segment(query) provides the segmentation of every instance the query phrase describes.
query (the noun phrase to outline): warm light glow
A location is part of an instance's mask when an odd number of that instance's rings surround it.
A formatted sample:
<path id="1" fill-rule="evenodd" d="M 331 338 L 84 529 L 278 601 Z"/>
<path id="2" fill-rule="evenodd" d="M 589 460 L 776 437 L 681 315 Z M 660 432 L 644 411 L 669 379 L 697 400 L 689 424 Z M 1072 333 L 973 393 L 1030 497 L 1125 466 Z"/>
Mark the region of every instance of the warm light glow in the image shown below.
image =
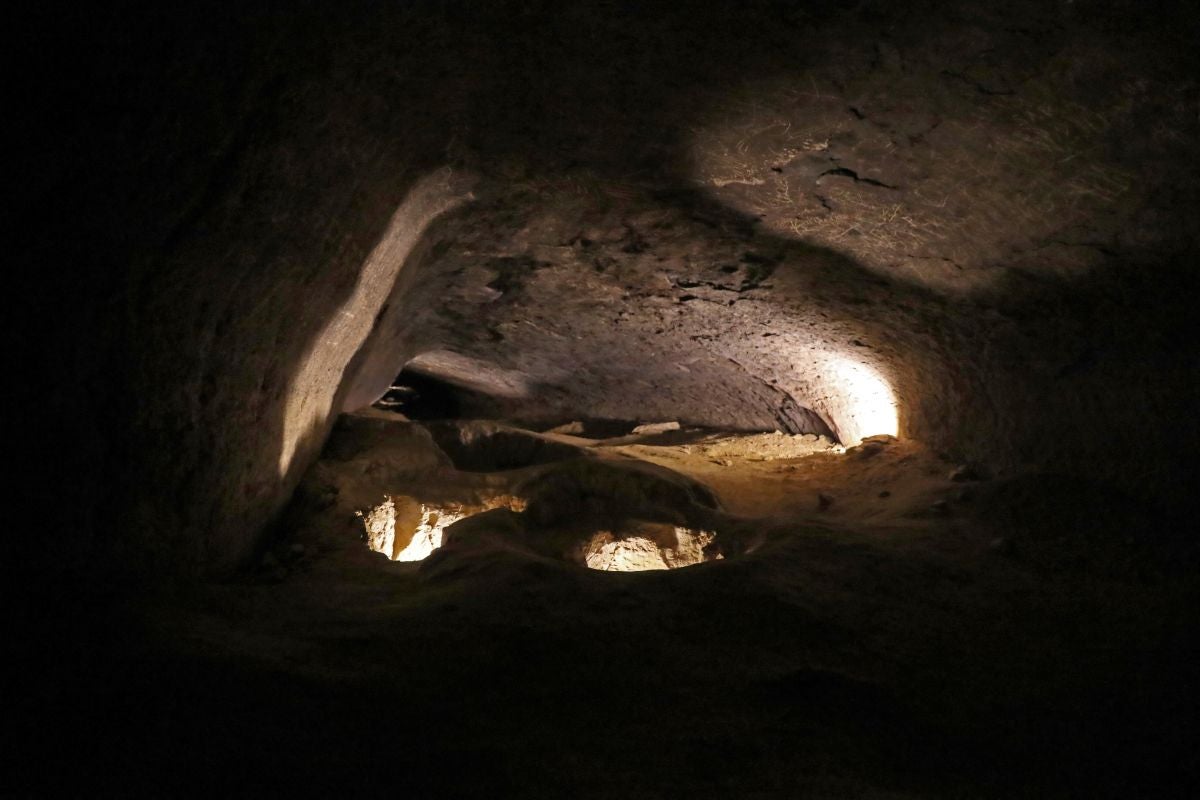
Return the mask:
<path id="1" fill-rule="evenodd" d="M 525 507 L 525 500 L 507 495 L 496 495 L 481 505 L 466 506 L 455 503 L 442 505 L 425 503 L 408 496 L 387 496 L 381 503 L 366 511 L 355 512 L 363 521 L 368 548 L 395 561 L 421 561 L 442 546 L 445 529 L 462 519 L 492 508 L 506 508 L 521 512 Z"/>
<path id="2" fill-rule="evenodd" d="M 431 506 L 421 503 L 416 505 L 420 520 L 406 537 L 403 521 L 407 498 L 400 498 L 401 538 L 397 540 L 397 498 L 388 497 L 385 501 L 368 512 L 359 514 L 363 519 L 369 548 L 396 561 L 419 561 L 427 557 L 442 544 L 444 529 L 467 515 L 461 509 Z"/>
<path id="3" fill-rule="evenodd" d="M 844 446 L 852 446 L 868 436 L 882 434 L 897 436 L 899 430 L 897 404 L 890 386 L 875 369 L 865 364 L 843 357 L 835 357 L 829 367 L 831 388 L 836 394 L 830 412 Z"/>
<path id="4" fill-rule="evenodd" d="M 443 532 L 445 528 L 463 518 L 464 514 L 442 509 L 434 509 L 422 504 L 421 509 L 422 514 L 421 521 L 407 546 L 394 556 L 393 560 L 402 561 L 416 561 L 423 560 L 442 544 Z"/>
<path id="5" fill-rule="evenodd" d="M 585 557 L 585 563 L 589 568 L 604 571 L 637 571 L 664 570 L 668 568 L 656 544 L 648 539 L 636 537 L 621 540 L 594 542 Z"/>
<path id="6" fill-rule="evenodd" d="M 645 571 L 670 569 L 697 564 L 710 558 L 703 549 L 715 539 L 715 533 L 708 531 L 696 531 L 681 527 L 661 526 L 669 536 L 657 535 L 653 539 L 641 536 L 630 536 L 617 539 L 611 532 L 602 531 L 595 534 L 585 547 L 584 560 L 589 568 L 601 571 Z"/>

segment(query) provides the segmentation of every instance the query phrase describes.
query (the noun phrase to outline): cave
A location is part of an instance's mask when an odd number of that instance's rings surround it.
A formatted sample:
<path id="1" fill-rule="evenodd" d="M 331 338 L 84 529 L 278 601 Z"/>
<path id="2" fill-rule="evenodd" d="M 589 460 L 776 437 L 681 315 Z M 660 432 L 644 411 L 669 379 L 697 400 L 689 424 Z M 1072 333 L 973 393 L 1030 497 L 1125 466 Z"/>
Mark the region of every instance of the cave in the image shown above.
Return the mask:
<path id="1" fill-rule="evenodd" d="M 1200 791 L 1195 667 L 1200 657 L 1197 517 L 1197 226 L 1200 192 L 1200 16 L 1180 0 L 653 3 L 420 0 L 404 3 L 38 5 L 16 15 L 14 266 L 8 321 L 20 516 L 9 540 L 10 762 L 0 786 L 5 796 L 396 795 L 407 797 L 1189 797 Z"/>

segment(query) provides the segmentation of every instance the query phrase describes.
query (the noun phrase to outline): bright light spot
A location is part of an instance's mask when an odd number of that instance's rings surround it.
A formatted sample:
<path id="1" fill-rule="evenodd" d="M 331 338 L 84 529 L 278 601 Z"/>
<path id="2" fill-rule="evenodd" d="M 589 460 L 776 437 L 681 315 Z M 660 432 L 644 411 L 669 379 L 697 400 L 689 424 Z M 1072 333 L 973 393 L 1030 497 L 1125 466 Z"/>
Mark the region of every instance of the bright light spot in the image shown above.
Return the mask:
<path id="1" fill-rule="evenodd" d="M 662 531 L 650 531 L 654 537 L 632 536 L 617 539 L 610 531 L 597 532 L 585 546 L 584 561 L 589 568 L 602 571 L 643 571 L 671 569 L 700 563 L 711 558 L 703 549 L 715 539 L 715 533 L 708 531 L 694 531 L 686 528 L 669 526 L 652 526 Z"/>
<path id="2" fill-rule="evenodd" d="M 389 498 L 366 513 L 358 512 L 362 517 L 369 547 L 395 561 L 419 561 L 427 557 L 442 544 L 444 528 L 467 516 L 461 508 L 434 507 L 421 503 L 414 510 L 420 515 L 414 529 L 404 525 L 407 498 Z M 401 518 L 401 536 L 397 538 L 397 516 Z M 401 499 L 400 513 L 397 513 L 396 499 Z"/>
<path id="3" fill-rule="evenodd" d="M 836 356 L 829 366 L 831 372 L 830 383 L 836 395 L 829 410 L 836 425 L 838 434 L 844 445 L 851 446 L 869 436 L 883 434 L 898 436 L 898 419 L 897 404 L 889 384 L 871 367 L 859 362 Z"/>
<path id="4" fill-rule="evenodd" d="M 422 518 L 408 545 L 393 558 L 398 561 L 414 561 L 423 560 L 442 544 L 443 532 L 445 528 L 463 518 L 465 514 L 444 510 L 435 510 L 422 504 Z"/>
<path id="5" fill-rule="evenodd" d="M 637 537 L 632 537 L 624 540 L 594 542 L 585 557 L 585 562 L 589 568 L 604 571 L 637 571 L 664 570 L 668 568 L 656 544 L 648 539 Z"/>
<path id="6" fill-rule="evenodd" d="M 405 496 L 386 496 L 384 501 L 365 512 L 355 512 L 363 521 L 368 547 L 394 561 L 421 561 L 442 546 L 445 529 L 462 519 L 492 508 L 506 508 L 521 512 L 525 507 L 525 500 L 507 495 L 498 495 L 477 506 L 453 503 L 444 505 L 427 504 Z"/>

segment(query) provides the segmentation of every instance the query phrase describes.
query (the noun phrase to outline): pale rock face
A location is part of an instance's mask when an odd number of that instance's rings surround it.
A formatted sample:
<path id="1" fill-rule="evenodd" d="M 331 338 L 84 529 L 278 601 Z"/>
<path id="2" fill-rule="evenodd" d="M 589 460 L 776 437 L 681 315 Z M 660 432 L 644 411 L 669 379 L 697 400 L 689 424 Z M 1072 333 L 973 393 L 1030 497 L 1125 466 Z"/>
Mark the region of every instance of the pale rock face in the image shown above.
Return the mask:
<path id="1" fill-rule="evenodd" d="M 444 508 L 438 509 L 421 505 L 421 519 L 408 544 L 392 558 L 398 561 L 421 561 L 442 545 L 444 529 L 465 516 L 462 512 L 458 512 Z"/>
<path id="2" fill-rule="evenodd" d="M 657 545 L 650 540 L 638 537 L 616 540 L 611 540 L 611 534 L 598 534 L 591 544 L 591 550 L 586 557 L 586 564 L 589 568 L 601 571 L 635 571 L 664 570 L 668 568 Z"/>
<path id="3" fill-rule="evenodd" d="M 700 563 L 710 558 L 705 552 L 705 548 L 715 540 L 716 535 L 713 531 L 693 530 L 679 527 L 675 527 L 675 547 L 663 550 L 664 560 L 671 569 Z M 719 554 L 710 559 L 713 560 L 721 558 Z"/>
<path id="4" fill-rule="evenodd" d="M 703 549 L 715 540 L 715 533 L 676 526 L 644 524 L 637 525 L 635 535 L 624 535 L 619 538 L 609 531 L 597 532 L 585 545 L 584 562 L 589 568 L 600 571 L 643 571 L 672 569 L 697 564 L 709 559 Z"/>
<path id="5" fill-rule="evenodd" d="M 421 561 L 442 545 L 444 529 L 468 515 L 462 506 L 430 506 L 408 497 L 398 496 L 388 496 L 382 503 L 359 515 L 362 520 L 368 547 L 394 561 Z"/>
<path id="6" fill-rule="evenodd" d="M 390 559 L 395 551 L 395 505 L 393 499 L 389 498 L 381 504 L 373 508 L 365 514 L 359 513 L 363 520 L 368 547 L 372 550 L 387 555 Z"/>
<path id="7" fill-rule="evenodd" d="M 507 496 L 493 498 L 480 505 L 453 503 L 427 503 L 404 495 L 389 495 L 380 503 L 367 510 L 355 512 L 363 524 L 365 537 L 368 547 L 394 561 L 421 561 L 442 546 L 445 529 L 466 517 L 495 508 L 523 509 L 524 505 L 519 499 Z"/>

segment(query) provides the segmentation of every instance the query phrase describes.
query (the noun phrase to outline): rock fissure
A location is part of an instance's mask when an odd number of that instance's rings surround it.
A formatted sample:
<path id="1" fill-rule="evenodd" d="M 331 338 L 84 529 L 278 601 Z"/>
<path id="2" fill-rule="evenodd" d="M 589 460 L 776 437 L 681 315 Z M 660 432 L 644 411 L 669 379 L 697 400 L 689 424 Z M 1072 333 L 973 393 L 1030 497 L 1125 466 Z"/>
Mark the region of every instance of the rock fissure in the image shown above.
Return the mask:
<path id="1" fill-rule="evenodd" d="M 820 173 L 817 178 L 819 183 L 820 178 L 828 176 L 843 177 L 849 178 L 856 183 L 861 183 L 866 185 L 895 190 L 899 189 L 899 187 L 871 178 L 860 177 L 856 171 L 841 166 L 832 168 Z"/>

